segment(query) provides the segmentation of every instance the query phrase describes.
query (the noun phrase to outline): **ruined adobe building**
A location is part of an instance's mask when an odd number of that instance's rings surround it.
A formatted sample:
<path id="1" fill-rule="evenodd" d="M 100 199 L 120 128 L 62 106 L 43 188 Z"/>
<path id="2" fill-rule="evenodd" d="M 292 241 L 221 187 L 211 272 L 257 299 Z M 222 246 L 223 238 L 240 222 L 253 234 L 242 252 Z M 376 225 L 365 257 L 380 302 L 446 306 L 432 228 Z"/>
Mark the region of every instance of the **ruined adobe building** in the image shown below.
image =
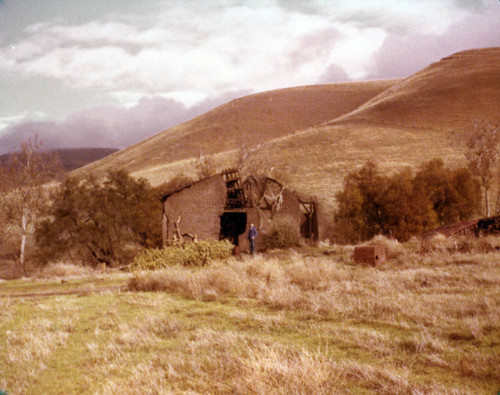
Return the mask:
<path id="1" fill-rule="evenodd" d="M 285 188 L 278 182 L 270 178 L 262 176 L 249 176 L 243 183 L 236 170 L 228 170 L 222 173 L 204 179 L 163 197 L 163 218 L 162 223 L 163 245 L 167 245 L 175 240 L 184 239 L 228 239 L 235 245 L 247 246 L 246 237 L 249 226 L 252 222 L 259 230 L 258 242 L 263 233 L 268 229 L 270 221 L 275 218 L 287 216 L 294 222 L 304 238 L 314 243 L 320 239 L 319 207 L 315 199 L 303 200 L 295 193 Z"/>

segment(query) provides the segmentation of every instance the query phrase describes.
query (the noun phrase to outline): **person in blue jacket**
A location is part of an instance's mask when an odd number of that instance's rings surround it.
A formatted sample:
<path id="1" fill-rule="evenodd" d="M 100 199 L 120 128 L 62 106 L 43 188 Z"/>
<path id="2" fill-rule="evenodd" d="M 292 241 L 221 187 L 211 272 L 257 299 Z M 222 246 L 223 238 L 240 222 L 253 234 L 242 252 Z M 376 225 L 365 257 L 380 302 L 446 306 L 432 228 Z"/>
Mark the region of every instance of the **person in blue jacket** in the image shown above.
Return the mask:
<path id="1" fill-rule="evenodd" d="M 257 236 L 257 230 L 253 223 L 250 226 L 248 233 L 248 237 L 250 249 L 250 253 L 253 254 L 255 253 L 255 240 Z"/>

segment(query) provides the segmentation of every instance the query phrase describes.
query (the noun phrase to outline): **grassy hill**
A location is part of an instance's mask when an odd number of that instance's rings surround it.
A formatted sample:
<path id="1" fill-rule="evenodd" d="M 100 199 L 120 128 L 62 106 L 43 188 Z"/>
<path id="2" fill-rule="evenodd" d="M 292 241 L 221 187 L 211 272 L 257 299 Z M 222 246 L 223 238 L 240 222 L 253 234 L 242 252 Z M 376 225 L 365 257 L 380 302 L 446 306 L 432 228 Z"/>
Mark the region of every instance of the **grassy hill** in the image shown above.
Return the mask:
<path id="1" fill-rule="evenodd" d="M 474 119 L 485 119 L 500 126 L 500 114 L 497 107 L 500 102 L 500 48 L 461 52 L 444 59 L 401 81 L 352 112 L 322 125 L 311 128 L 279 141 L 273 142 L 263 154 L 280 167 L 292 162 L 296 164 L 293 174 L 293 185 L 312 194 L 317 194 L 332 204 L 333 192 L 339 188 L 345 175 L 355 167 L 370 159 L 391 173 L 405 166 L 415 167 L 428 160 L 440 157 L 450 165 L 463 163 L 462 149 L 451 138 L 452 132 L 469 126 Z"/>
<path id="2" fill-rule="evenodd" d="M 112 148 L 81 148 L 79 149 L 61 149 L 55 150 L 59 157 L 63 166 L 67 171 L 71 171 L 79 168 L 84 166 L 88 164 L 99 160 L 119 150 Z"/>
<path id="3" fill-rule="evenodd" d="M 330 122 L 328 124 L 338 124 L 342 122 L 367 122 L 371 124 L 432 129 L 461 128 L 467 126 L 472 119 L 485 117 L 494 123 L 500 123 L 500 114 L 498 110 L 500 101 L 500 48 L 487 48 L 464 51 L 457 53 L 429 66 L 421 71 L 401 81 L 374 98 L 370 100 L 351 113 Z"/>
<path id="4" fill-rule="evenodd" d="M 488 48 L 460 52 L 439 61 L 408 78 L 292 88 L 256 94 L 232 101 L 190 121 L 170 129 L 84 168 L 83 171 L 103 170 L 108 167 L 122 167 L 157 184 L 165 181 L 177 173 L 192 173 L 200 153 L 211 156 L 218 170 L 233 165 L 242 146 L 255 148 L 248 160 L 265 172 L 270 173 L 277 170 L 286 176 L 286 183 L 293 188 L 318 197 L 332 206 L 334 192 L 341 186 L 344 175 L 367 160 L 374 160 L 389 172 L 408 166 L 414 167 L 425 161 L 441 156 L 449 164 L 463 163 L 462 150 L 449 139 L 450 132 L 467 126 L 474 119 L 481 118 L 500 125 L 498 106 L 500 102 L 500 48 Z"/>
<path id="5" fill-rule="evenodd" d="M 137 171 L 199 156 L 201 152 L 207 155 L 238 149 L 243 146 L 250 147 L 274 139 L 289 135 L 299 130 L 328 121 L 351 111 L 391 86 L 399 80 L 375 81 L 300 87 L 271 91 L 248 96 L 231 101 L 185 123 L 175 126 L 92 165 L 87 167 L 84 171 L 101 170 L 108 167 L 122 167 L 130 171 Z"/>

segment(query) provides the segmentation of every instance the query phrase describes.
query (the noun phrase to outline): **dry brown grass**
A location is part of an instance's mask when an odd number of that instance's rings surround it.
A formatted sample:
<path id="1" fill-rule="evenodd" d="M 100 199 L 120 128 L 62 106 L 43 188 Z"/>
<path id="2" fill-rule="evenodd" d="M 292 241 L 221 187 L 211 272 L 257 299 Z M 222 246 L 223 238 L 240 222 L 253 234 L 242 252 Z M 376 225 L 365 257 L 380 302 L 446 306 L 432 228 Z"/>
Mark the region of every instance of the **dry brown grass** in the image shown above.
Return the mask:
<path id="1" fill-rule="evenodd" d="M 32 277 L 40 279 L 65 278 L 71 278 L 89 276 L 93 276 L 96 271 L 89 266 L 80 265 L 76 265 L 71 263 L 59 262 L 51 263 L 43 267 L 37 272 Z"/>
<path id="2" fill-rule="evenodd" d="M 221 301 L 228 297 L 253 298 L 276 309 L 303 310 L 327 316 L 338 316 L 344 319 L 389 322 L 404 322 L 426 326 L 436 324 L 436 319 L 445 320 L 448 326 L 463 327 L 464 320 L 474 317 L 480 328 L 490 327 L 496 318 L 500 321 L 500 307 L 494 306 L 498 296 L 494 288 L 500 284 L 500 272 L 496 266 L 495 254 L 477 254 L 473 257 L 460 255 L 437 258 L 434 253 L 423 261 L 417 253 L 410 253 L 398 257 L 393 266 L 380 269 L 348 266 L 323 258 L 311 257 L 305 259 L 298 255 L 292 255 L 287 262 L 260 257 L 242 262 L 232 260 L 225 264 L 220 263 L 198 271 L 179 267 L 157 272 L 143 272 L 135 274 L 128 284 L 132 290 L 165 291 L 177 293 L 192 299 L 206 301 Z M 483 288 L 481 295 L 470 296 Z M 435 267 L 437 261 L 444 262 Z"/>
<path id="3" fill-rule="evenodd" d="M 5 357 L 11 366 L 21 366 L 25 368 L 17 373 L 15 385 L 15 393 L 25 393 L 31 382 L 37 378 L 43 371 L 47 369 L 47 365 L 56 350 L 64 346 L 74 329 L 74 323 L 71 318 L 71 314 L 77 310 L 73 305 L 64 303 L 57 306 L 53 312 L 58 315 L 57 319 L 44 317 L 44 311 L 48 310 L 48 306 L 41 304 L 39 307 L 41 313 L 38 317 L 23 321 L 21 328 L 15 331 L 7 330 L 5 334 Z M 7 388 L 13 386 L 6 383 L 3 378 L 0 378 L 0 388 Z M 13 321 L 23 318 L 10 315 L 7 319 Z M 6 324 L 6 320 L 2 320 L 2 324 Z M 2 300 L 4 307 L 6 302 Z"/>
<path id="4" fill-rule="evenodd" d="M 360 363 L 348 362 L 338 362 L 306 349 L 291 349 L 272 342 L 240 335 L 225 331 L 216 331 L 205 328 L 199 328 L 182 350 L 176 348 L 164 356 L 141 362 L 134 367 L 124 380 L 109 379 L 102 388 L 101 394 L 132 393 L 139 387 L 145 393 L 162 393 L 166 391 L 177 393 L 186 393 L 306 394 L 356 393 L 358 388 L 382 394 L 417 393 L 431 393 L 442 392 L 444 388 L 437 384 L 420 385 L 411 382 L 407 377 L 407 373 L 404 369 L 376 368 Z M 190 377 L 189 383 L 185 381 L 186 377 Z"/>
<path id="5" fill-rule="evenodd" d="M 469 253 L 433 251 L 422 255 L 418 243 L 398 244 L 378 237 L 376 241 L 392 249 L 388 263 L 378 268 L 355 266 L 352 260 L 352 246 L 328 246 L 302 254 L 283 251 L 271 257 L 260 255 L 240 261 L 233 259 L 199 268 L 174 267 L 156 272 L 141 272 L 133 275 L 128 284 L 135 291 L 76 296 L 32 298 L 0 298 L 0 347 L 6 352 L 0 355 L 0 386 L 12 393 L 94 393 L 105 394 L 166 393 L 317 394 L 487 394 L 496 392 L 500 377 L 500 258 L 494 253 Z"/>
<path id="6" fill-rule="evenodd" d="M 481 253 L 487 253 L 494 252 L 500 249 L 500 238 L 493 236 L 487 236 L 478 238 L 474 237 L 459 236 L 453 237 L 447 237 L 438 233 L 437 235 L 423 239 L 420 245 L 420 253 L 425 254 L 434 253 L 438 254 L 443 253 L 459 254 L 460 253 L 468 254 Z"/>

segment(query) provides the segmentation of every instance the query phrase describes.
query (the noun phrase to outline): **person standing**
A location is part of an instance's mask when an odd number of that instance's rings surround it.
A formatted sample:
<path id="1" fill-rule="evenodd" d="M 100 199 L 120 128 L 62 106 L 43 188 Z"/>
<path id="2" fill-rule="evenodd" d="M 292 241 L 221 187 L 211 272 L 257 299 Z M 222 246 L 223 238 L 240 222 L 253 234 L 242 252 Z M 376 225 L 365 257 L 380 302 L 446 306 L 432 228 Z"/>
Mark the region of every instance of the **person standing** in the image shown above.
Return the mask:
<path id="1" fill-rule="evenodd" d="M 251 223 L 248 233 L 248 237 L 250 249 L 250 253 L 253 254 L 255 253 L 255 240 L 257 236 L 257 230 L 253 223 Z"/>

